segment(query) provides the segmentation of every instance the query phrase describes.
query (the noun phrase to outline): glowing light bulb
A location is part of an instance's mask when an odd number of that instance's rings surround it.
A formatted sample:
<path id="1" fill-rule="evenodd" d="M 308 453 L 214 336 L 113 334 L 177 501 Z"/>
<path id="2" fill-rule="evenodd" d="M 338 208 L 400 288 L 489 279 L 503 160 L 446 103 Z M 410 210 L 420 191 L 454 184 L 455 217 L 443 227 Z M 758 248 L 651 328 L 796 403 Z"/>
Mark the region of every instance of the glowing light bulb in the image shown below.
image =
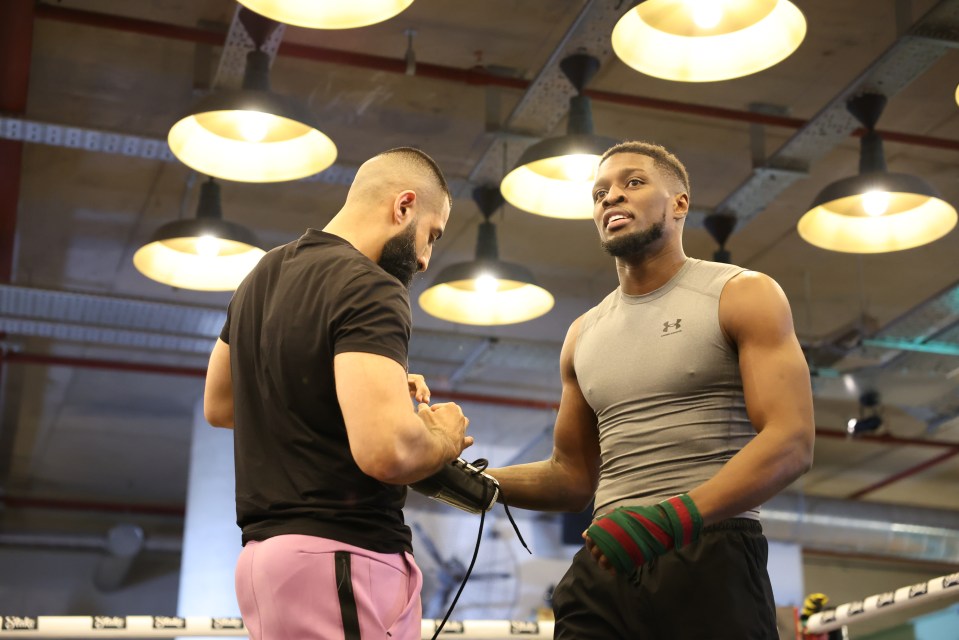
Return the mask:
<path id="1" fill-rule="evenodd" d="M 219 239 L 213 236 L 208 235 L 204 235 L 197 238 L 195 242 L 195 250 L 197 255 L 204 257 L 214 257 L 220 254 L 221 244 Z"/>
<path id="2" fill-rule="evenodd" d="M 862 199 L 863 208 L 868 215 L 873 216 L 881 216 L 887 212 L 891 198 L 889 193 L 881 191 L 871 191 L 863 194 Z"/>
<path id="3" fill-rule="evenodd" d="M 482 274 L 475 281 L 474 287 L 477 292 L 483 295 L 491 295 L 496 293 L 498 289 L 498 280 L 490 274 Z"/>
<path id="4" fill-rule="evenodd" d="M 584 154 L 574 154 L 576 155 L 565 156 L 562 161 L 562 170 L 567 180 L 574 181 L 591 181 L 595 178 L 595 174 L 597 167 L 597 160 L 595 156 Z"/>
<path id="5" fill-rule="evenodd" d="M 237 116 L 237 124 L 240 134 L 244 140 L 254 143 L 260 142 L 266 137 L 270 127 L 272 116 L 270 114 L 253 111 L 240 111 Z"/>
<path id="6" fill-rule="evenodd" d="M 693 20 L 697 27 L 704 29 L 711 29 L 717 26 L 722 20 L 723 14 L 721 3 L 715 0 L 690 0 L 688 6 L 692 14 Z"/>
<path id="7" fill-rule="evenodd" d="M 847 432 L 850 434 L 855 434 L 856 428 L 858 421 L 856 418 L 848 419 L 847 426 Z"/>

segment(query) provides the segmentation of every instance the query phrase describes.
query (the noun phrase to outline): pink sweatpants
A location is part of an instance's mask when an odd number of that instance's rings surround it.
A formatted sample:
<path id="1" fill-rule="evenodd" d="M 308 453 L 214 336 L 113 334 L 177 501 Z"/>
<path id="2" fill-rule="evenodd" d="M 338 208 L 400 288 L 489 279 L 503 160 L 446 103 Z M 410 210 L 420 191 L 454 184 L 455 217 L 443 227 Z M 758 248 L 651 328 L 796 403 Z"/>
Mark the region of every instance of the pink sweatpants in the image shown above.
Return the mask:
<path id="1" fill-rule="evenodd" d="M 328 539 L 303 535 L 281 535 L 259 542 L 249 542 L 244 546 L 236 565 L 235 584 L 242 617 L 252 640 L 419 640 L 421 636 L 421 599 L 422 575 L 410 554 L 381 554 Z M 352 576 L 350 581 L 341 580 L 346 575 Z"/>

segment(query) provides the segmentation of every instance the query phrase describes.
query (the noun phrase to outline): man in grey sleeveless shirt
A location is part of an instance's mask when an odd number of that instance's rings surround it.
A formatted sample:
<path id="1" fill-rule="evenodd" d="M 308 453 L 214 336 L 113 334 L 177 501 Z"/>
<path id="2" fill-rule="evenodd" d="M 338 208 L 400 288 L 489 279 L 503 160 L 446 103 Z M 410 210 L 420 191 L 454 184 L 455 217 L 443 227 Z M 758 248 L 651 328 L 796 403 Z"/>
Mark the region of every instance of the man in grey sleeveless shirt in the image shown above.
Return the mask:
<path id="1" fill-rule="evenodd" d="M 689 205 L 689 180 L 683 164 L 662 146 L 631 141 L 610 148 L 602 157 L 594 187 L 594 218 L 603 248 L 615 258 L 620 286 L 570 326 L 561 354 L 562 397 L 554 431 L 554 450 L 549 460 L 488 471 L 500 482 L 503 499 L 512 506 L 548 511 L 581 511 L 595 498 L 594 522 L 584 534 L 586 543 L 553 593 L 557 639 L 777 639 L 773 598 L 766 567 L 768 548 L 759 521 L 759 506 L 801 476 L 811 466 L 814 430 L 809 372 L 794 331 L 790 308 L 781 288 L 768 276 L 734 266 L 688 258 L 683 251 L 682 232 Z"/>

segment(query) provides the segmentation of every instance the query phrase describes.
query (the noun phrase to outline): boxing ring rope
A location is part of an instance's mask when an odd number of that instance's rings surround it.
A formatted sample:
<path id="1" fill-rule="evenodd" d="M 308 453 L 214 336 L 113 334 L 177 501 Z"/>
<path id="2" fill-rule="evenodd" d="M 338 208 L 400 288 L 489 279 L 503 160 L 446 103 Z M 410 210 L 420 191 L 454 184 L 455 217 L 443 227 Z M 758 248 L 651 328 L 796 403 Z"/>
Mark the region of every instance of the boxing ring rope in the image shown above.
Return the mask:
<path id="1" fill-rule="evenodd" d="M 128 616 L 31 616 L 1 615 L 0 620 L 0 640 L 7 638 L 31 638 L 35 640 L 62 638 L 170 638 L 196 636 L 244 637 L 248 635 L 240 617 L 185 617 L 138 615 Z M 811 615 L 805 623 L 806 634 L 822 634 L 839 628 L 847 624 L 873 618 L 895 610 L 904 609 L 951 596 L 959 596 L 959 571 L 921 583 L 874 595 Z M 459 640 L 497 640 L 516 637 L 549 639 L 553 637 L 554 621 L 469 620 L 465 621 L 449 620 L 439 636 L 453 635 Z M 431 639 L 440 620 L 423 619 L 421 633 L 423 640 Z"/>
<path id="2" fill-rule="evenodd" d="M 0 640 L 7 638 L 31 638 L 35 640 L 61 638 L 168 638 L 196 636 L 213 637 L 217 636 L 244 637 L 248 635 L 241 619 L 237 617 L 182 617 L 141 615 L 125 616 L 25 616 L 3 615 L 0 621 Z M 553 637 L 554 621 L 539 621 L 476 620 L 460 621 L 448 620 L 440 636 L 452 635 L 458 640 L 494 640 L 519 637 L 548 639 Z M 440 620 L 423 619 L 421 633 L 424 640 L 431 639 Z"/>
<path id="3" fill-rule="evenodd" d="M 862 600 L 848 603 L 811 615 L 806 623 L 806 633 L 819 634 L 837 629 L 847 624 L 864 620 L 879 616 L 893 610 L 908 608 L 950 596 L 959 596 L 959 573 L 954 573 L 921 583 L 900 588 L 894 591 L 869 596 Z"/>

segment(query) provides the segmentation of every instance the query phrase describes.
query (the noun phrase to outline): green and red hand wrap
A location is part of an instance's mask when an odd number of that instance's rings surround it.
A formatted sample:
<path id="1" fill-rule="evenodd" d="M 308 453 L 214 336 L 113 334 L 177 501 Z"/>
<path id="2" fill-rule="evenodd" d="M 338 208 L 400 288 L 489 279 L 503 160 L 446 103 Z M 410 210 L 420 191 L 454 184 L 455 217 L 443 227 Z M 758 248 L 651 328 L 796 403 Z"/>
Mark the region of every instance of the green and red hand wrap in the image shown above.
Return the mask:
<path id="1" fill-rule="evenodd" d="M 702 518 L 693 500 L 685 493 L 654 505 L 617 508 L 611 513 L 597 519 L 588 529 L 588 535 L 619 574 L 629 576 L 641 565 L 653 558 L 661 555 L 672 549 L 684 546 L 698 539 L 702 529 Z"/>

